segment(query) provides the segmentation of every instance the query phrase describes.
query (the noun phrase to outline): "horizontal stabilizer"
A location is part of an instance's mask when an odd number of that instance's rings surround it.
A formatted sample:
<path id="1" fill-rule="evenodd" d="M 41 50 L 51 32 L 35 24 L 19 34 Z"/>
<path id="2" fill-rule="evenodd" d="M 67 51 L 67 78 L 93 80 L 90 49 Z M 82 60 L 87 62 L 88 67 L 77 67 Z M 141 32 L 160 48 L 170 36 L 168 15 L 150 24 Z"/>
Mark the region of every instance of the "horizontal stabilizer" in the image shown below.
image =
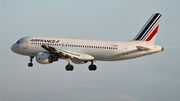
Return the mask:
<path id="1" fill-rule="evenodd" d="M 140 46 L 135 46 L 141 51 L 146 51 L 151 49 L 146 47 Z"/>

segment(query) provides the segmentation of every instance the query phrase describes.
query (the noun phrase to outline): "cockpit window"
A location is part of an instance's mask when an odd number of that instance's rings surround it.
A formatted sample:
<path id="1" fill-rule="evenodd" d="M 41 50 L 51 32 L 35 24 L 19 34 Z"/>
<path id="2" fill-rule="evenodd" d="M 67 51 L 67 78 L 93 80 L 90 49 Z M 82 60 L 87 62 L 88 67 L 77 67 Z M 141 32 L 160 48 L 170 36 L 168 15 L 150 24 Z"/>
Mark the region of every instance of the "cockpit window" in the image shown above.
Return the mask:
<path id="1" fill-rule="evenodd" d="M 20 42 L 20 40 L 19 40 L 15 43 L 19 44 Z"/>

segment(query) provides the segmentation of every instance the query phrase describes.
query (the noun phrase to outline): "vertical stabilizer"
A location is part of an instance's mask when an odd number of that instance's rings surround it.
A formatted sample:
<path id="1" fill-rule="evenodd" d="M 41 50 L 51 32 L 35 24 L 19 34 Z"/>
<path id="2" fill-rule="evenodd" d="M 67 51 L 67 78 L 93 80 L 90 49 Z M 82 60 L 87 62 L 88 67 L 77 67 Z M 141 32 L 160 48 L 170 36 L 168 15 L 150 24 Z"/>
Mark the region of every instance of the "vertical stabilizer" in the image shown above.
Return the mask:
<path id="1" fill-rule="evenodd" d="M 156 36 L 158 31 L 160 20 L 162 14 L 158 13 L 156 13 L 152 14 L 152 15 L 140 31 L 137 35 L 133 40 L 134 41 L 146 41 L 151 44 L 154 44 Z"/>

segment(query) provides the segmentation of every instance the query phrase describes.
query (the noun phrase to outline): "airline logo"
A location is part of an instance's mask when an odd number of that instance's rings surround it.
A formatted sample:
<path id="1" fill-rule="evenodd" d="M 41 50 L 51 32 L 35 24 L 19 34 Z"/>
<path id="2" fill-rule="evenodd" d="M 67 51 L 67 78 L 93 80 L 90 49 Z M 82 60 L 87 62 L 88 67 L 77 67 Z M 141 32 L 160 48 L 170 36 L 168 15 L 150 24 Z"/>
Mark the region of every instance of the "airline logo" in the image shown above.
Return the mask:
<path id="1" fill-rule="evenodd" d="M 57 40 L 56 43 L 60 42 L 60 40 Z"/>
<path id="2" fill-rule="evenodd" d="M 53 40 L 41 39 L 32 39 L 29 41 L 33 42 L 37 42 L 50 43 L 59 43 L 61 41 L 59 40 Z"/>
<path id="3" fill-rule="evenodd" d="M 162 14 L 158 13 L 154 13 L 156 14 L 153 14 L 144 26 L 140 31 L 139 34 L 132 40 L 141 41 L 150 41 L 152 38 L 153 40 L 153 38 L 156 34 L 158 30 L 160 19 Z"/>

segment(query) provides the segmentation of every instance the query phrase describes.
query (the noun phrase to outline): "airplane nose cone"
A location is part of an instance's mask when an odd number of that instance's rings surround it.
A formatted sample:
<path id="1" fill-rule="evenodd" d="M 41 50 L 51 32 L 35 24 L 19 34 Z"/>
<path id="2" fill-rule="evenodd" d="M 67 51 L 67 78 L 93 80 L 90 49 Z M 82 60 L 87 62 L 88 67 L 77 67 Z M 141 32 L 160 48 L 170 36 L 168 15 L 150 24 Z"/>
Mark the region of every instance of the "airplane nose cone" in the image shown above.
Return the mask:
<path id="1" fill-rule="evenodd" d="M 14 43 L 11 47 L 11 49 L 14 53 L 16 49 L 16 48 L 15 44 Z"/>
<path id="2" fill-rule="evenodd" d="M 14 50 L 14 46 L 12 44 L 11 49 L 13 52 Z"/>

